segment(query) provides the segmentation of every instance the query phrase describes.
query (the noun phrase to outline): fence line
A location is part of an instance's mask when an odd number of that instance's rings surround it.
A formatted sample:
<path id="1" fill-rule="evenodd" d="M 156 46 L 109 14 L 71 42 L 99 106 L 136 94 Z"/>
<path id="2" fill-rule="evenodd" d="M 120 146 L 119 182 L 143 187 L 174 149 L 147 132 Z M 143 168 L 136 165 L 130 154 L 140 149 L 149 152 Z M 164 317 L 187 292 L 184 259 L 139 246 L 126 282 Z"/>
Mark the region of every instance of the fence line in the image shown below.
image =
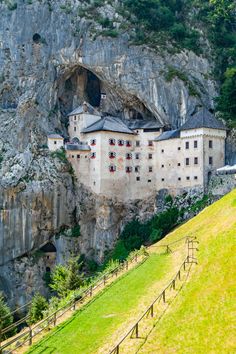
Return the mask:
<path id="1" fill-rule="evenodd" d="M 65 313 L 70 310 L 75 310 L 78 303 L 82 304 L 87 297 L 92 297 L 94 291 L 101 286 L 105 286 L 107 281 L 115 276 L 116 278 L 118 275 L 118 273 L 124 270 L 128 270 L 129 264 L 133 263 L 133 261 L 138 262 L 138 254 L 136 253 L 131 259 L 123 262 L 118 266 L 95 281 L 94 285 L 91 285 L 80 294 L 78 299 L 77 297 L 71 300 L 66 304 L 33 326 L 28 325 L 28 331 L 26 327 L 25 332 L 15 336 L 6 343 L 1 345 L 2 336 L 22 323 L 29 319 L 29 316 L 26 316 L 20 320 L 5 328 L 0 330 L 0 354 L 1 354 L 3 350 L 23 338 L 24 338 L 24 341 L 20 343 L 17 343 L 17 347 L 14 348 L 14 350 L 22 346 L 27 342 L 31 345 L 34 337 L 50 326 L 51 322 L 55 326 L 58 319 Z M 169 246 L 182 240 L 186 239 L 187 241 L 192 238 L 190 236 L 186 236 L 167 245 L 162 245 L 167 248 L 167 254 L 168 252 Z M 148 258 L 145 255 L 140 264 L 141 264 Z M 16 312 L 16 310 L 12 312 Z"/>
<path id="2" fill-rule="evenodd" d="M 197 264 L 197 258 L 196 258 L 191 254 L 190 256 L 190 251 L 193 252 L 193 250 L 199 250 L 195 247 L 193 247 L 193 244 L 198 242 L 195 237 L 195 239 L 193 240 L 188 240 L 188 254 L 184 260 L 176 274 L 164 289 L 154 300 L 151 304 L 146 310 L 139 318 L 136 322 L 109 353 L 110 354 L 119 354 L 121 345 L 130 334 L 130 338 L 133 338 L 134 333 L 136 338 L 140 337 L 139 336 L 139 324 L 143 319 L 146 316 L 151 315 L 151 317 L 154 317 L 154 306 L 157 302 L 163 300 L 163 303 L 166 303 L 166 293 L 168 289 L 174 289 L 175 291 L 176 286 L 176 282 L 181 279 L 181 271 L 183 267 L 184 272 L 186 268 L 186 264 L 194 263 Z M 190 244 L 192 244 L 192 247 L 190 247 Z"/>
<path id="3" fill-rule="evenodd" d="M 76 297 L 60 308 L 33 326 L 28 325 L 28 329 L 29 330 L 25 329 L 24 333 L 21 333 L 9 340 L 5 344 L 1 345 L 1 340 L 2 336 L 14 328 L 21 323 L 29 319 L 29 316 L 26 316 L 20 320 L 13 324 L 1 330 L 0 331 L 0 354 L 1 354 L 3 350 L 23 338 L 24 338 L 24 341 L 20 343 L 17 343 L 17 347 L 14 348 L 14 350 L 22 346 L 28 341 L 30 346 L 32 344 L 32 340 L 36 335 L 40 333 L 48 327 L 49 327 L 52 322 L 54 327 L 56 325 L 56 321 L 68 311 L 71 310 L 75 310 L 78 303 L 82 304 L 87 297 L 92 297 L 94 291 L 101 286 L 105 286 L 108 280 L 114 277 L 117 277 L 120 272 L 124 270 L 128 270 L 130 264 L 134 262 L 138 263 L 138 254 L 135 254 L 131 259 L 123 262 L 118 266 L 109 272 L 103 275 L 92 285 L 91 285 L 80 294 L 79 297 L 80 298 Z M 149 256 L 144 256 L 140 263 L 138 264 L 142 264 Z"/>

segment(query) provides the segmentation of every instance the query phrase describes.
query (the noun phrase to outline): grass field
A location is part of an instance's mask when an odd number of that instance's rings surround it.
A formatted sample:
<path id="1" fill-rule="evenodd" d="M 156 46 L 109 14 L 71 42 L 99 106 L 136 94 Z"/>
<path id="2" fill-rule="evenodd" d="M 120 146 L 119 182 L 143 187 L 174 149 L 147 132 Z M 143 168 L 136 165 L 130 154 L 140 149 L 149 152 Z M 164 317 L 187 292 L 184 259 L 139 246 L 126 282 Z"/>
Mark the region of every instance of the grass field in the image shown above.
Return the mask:
<path id="1" fill-rule="evenodd" d="M 137 304 L 143 301 L 143 298 L 147 296 L 148 291 L 156 281 L 162 277 L 170 262 L 170 257 L 163 255 L 152 254 L 142 265 L 132 270 L 106 289 L 91 303 L 72 317 L 72 318 L 54 330 L 52 334 L 30 350 L 29 353 L 96 353 L 99 347 L 105 342 L 107 337 L 121 324 L 133 314 L 138 307 Z"/>
<path id="2" fill-rule="evenodd" d="M 233 329 L 236 317 L 234 303 L 235 295 L 235 252 L 234 248 L 236 236 L 236 189 L 222 199 L 206 209 L 197 216 L 168 235 L 158 243 L 159 245 L 169 243 L 186 236 L 196 236 L 200 242 L 198 256 L 199 264 L 194 268 L 189 281 L 185 285 L 164 316 L 156 325 L 148 338 L 140 338 L 140 346 L 139 353 L 236 353 Z M 153 245 L 150 252 L 154 252 L 145 263 L 130 271 L 108 287 L 88 305 L 83 310 L 78 312 L 70 319 L 51 332 L 46 338 L 30 349 L 27 353 L 39 353 L 43 354 L 54 353 L 60 354 L 73 353 L 91 354 L 96 353 L 107 353 L 103 349 L 108 342 L 110 349 L 135 321 L 143 311 L 148 306 L 163 287 L 172 277 L 186 252 L 181 250 L 180 254 L 162 255 L 155 254 L 157 249 Z M 127 353 L 132 351 L 132 346 L 126 349 L 124 344 L 121 353 Z"/>
<path id="3" fill-rule="evenodd" d="M 138 352 L 143 354 L 152 353 L 219 353 L 236 353 L 235 327 L 236 323 L 236 285 L 235 266 L 236 256 L 236 189 L 222 199 L 206 209 L 196 217 L 168 236 L 169 239 L 179 238 L 187 232 L 191 235 L 196 235 L 200 242 L 198 257 L 200 263 L 195 269 L 190 282 L 188 282 L 167 313 L 157 325 L 145 343 Z"/>

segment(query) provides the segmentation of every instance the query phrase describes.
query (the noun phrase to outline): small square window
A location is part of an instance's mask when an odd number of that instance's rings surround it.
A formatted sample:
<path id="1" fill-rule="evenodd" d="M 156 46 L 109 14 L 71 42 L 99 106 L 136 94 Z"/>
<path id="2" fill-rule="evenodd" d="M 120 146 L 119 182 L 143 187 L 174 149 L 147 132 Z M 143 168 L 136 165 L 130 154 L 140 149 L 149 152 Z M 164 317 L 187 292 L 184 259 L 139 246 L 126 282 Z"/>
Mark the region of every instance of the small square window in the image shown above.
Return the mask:
<path id="1" fill-rule="evenodd" d="M 149 183 L 152 181 L 149 179 L 148 182 Z"/>
<path id="2" fill-rule="evenodd" d="M 213 165 L 213 157 L 210 156 L 209 159 L 209 165 Z"/>
<path id="3" fill-rule="evenodd" d="M 163 177 L 161 180 L 162 182 L 166 180 L 164 179 Z"/>
<path id="4" fill-rule="evenodd" d="M 190 177 L 188 176 L 187 175 L 186 180 L 190 180 Z"/>
<path id="5" fill-rule="evenodd" d="M 196 139 L 194 142 L 194 148 L 197 148 L 198 146 L 198 141 Z"/>
<path id="6" fill-rule="evenodd" d="M 181 166 L 181 163 L 178 163 L 178 166 Z"/>
<path id="7" fill-rule="evenodd" d="M 213 148 L 213 141 L 211 140 L 209 140 L 209 148 Z"/>
<path id="8" fill-rule="evenodd" d="M 164 153 L 164 149 L 162 149 L 161 152 Z"/>
<path id="9" fill-rule="evenodd" d="M 164 164 L 163 165 L 162 163 L 161 168 L 164 168 Z"/>
<path id="10" fill-rule="evenodd" d="M 135 154 L 135 159 L 140 159 L 140 154 L 138 153 Z"/>
<path id="11" fill-rule="evenodd" d="M 140 166 L 135 166 L 135 172 L 137 172 L 137 174 L 140 170 Z"/>
<path id="12" fill-rule="evenodd" d="M 186 158 L 185 161 L 187 167 L 190 163 L 190 162 L 189 158 Z"/>
<path id="13" fill-rule="evenodd" d="M 149 166 L 149 172 L 153 172 L 153 167 L 151 166 Z"/>
<path id="14" fill-rule="evenodd" d="M 80 157 L 80 155 L 77 155 L 78 160 Z"/>
<path id="15" fill-rule="evenodd" d="M 55 146 L 57 143 L 57 141 L 54 141 Z"/>
<path id="16" fill-rule="evenodd" d="M 95 180 L 93 183 L 94 187 L 96 184 Z"/>
<path id="17" fill-rule="evenodd" d="M 198 178 L 198 176 L 194 176 L 194 180 L 197 180 Z"/>
<path id="18" fill-rule="evenodd" d="M 74 155 L 70 156 L 73 158 L 74 158 Z"/>
<path id="19" fill-rule="evenodd" d="M 181 177 L 178 177 L 178 180 L 181 181 Z"/>
<path id="20" fill-rule="evenodd" d="M 148 154 L 148 159 L 152 159 L 152 154 Z"/>
<path id="21" fill-rule="evenodd" d="M 178 147 L 179 152 L 181 149 L 181 147 Z"/>
<path id="22" fill-rule="evenodd" d="M 186 142 L 185 144 L 185 148 L 188 149 L 189 149 L 189 142 Z"/>
<path id="23" fill-rule="evenodd" d="M 198 157 L 194 157 L 194 164 L 197 165 L 198 163 Z"/>
<path id="24" fill-rule="evenodd" d="M 139 147 L 140 145 L 140 141 L 136 141 L 136 147 Z"/>
<path id="25" fill-rule="evenodd" d="M 140 181 L 140 177 L 138 177 L 140 176 L 136 177 L 136 181 Z"/>

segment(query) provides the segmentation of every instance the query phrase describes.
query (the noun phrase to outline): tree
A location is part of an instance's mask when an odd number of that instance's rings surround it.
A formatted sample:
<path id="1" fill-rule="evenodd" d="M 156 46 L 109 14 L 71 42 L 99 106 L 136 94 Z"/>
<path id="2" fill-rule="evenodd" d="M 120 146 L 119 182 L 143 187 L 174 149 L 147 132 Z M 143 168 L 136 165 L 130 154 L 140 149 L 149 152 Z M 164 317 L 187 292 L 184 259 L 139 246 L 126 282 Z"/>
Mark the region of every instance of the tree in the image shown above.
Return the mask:
<path id="1" fill-rule="evenodd" d="M 31 324 L 35 323 L 43 319 L 43 315 L 44 311 L 48 308 L 48 304 L 46 299 L 38 293 L 35 293 L 37 294 L 33 297 L 31 305 L 29 311 L 29 318 L 30 316 L 29 323 Z"/>
<path id="2" fill-rule="evenodd" d="M 221 88 L 220 96 L 216 99 L 217 105 L 217 110 L 221 113 L 222 117 L 230 121 L 234 124 L 236 123 L 236 67 L 235 67 L 227 69 L 225 75 L 225 79 L 223 84 Z"/>
<path id="3" fill-rule="evenodd" d="M 9 307 L 7 305 L 4 299 L 4 297 L 2 293 L 0 293 L 0 329 L 2 329 L 7 327 L 13 323 L 13 316 L 11 315 L 11 311 Z M 4 339 L 9 336 L 7 335 L 12 335 L 13 333 L 8 332 L 4 337 L 3 335 L 3 339 Z"/>
<path id="4" fill-rule="evenodd" d="M 83 274 L 78 273 L 80 268 L 82 264 L 82 263 L 78 264 L 78 257 L 74 257 L 69 260 L 66 266 L 62 265 L 57 265 L 54 269 L 52 273 L 50 286 L 60 297 L 64 297 L 68 295 L 68 293 L 72 290 L 78 289 L 83 283 Z"/>

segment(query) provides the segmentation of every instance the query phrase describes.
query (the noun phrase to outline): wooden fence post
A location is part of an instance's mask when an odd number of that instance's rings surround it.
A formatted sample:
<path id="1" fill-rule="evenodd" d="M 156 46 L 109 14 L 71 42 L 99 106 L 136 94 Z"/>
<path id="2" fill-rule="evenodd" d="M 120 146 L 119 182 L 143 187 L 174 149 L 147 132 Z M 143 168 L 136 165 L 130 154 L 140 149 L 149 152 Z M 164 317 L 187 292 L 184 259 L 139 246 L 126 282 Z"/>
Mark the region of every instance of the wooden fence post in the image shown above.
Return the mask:
<path id="1" fill-rule="evenodd" d="M 32 344 L 32 330 L 30 325 L 29 327 L 29 346 L 33 345 Z"/>
<path id="2" fill-rule="evenodd" d="M 151 317 L 155 316 L 154 315 L 154 306 L 152 305 L 150 309 Z"/>
<path id="3" fill-rule="evenodd" d="M 186 265 L 185 260 L 183 264 L 184 272 L 186 268 Z"/>
<path id="4" fill-rule="evenodd" d="M 128 261 L 126 261 L 126 270 L 128 270 Z"/>
<path id="5" fill-rule="evenodd" d="M 54 314 L 54 318 L 53 322 L 54 328 L 56 325 L 56 321 L 57 317 L 56 316 L 56 311 Z"/>
<path id="6" fill-rule="evenodd" d="M 116 348 L 116 354 L 119 354 L 119 344 Z"/>
<path id="7" fill-rule="evenodd" d="M 173 288 L 175 291 L 175 280 L 174 278 L 172 282 Z"/>
<path id="8" fill-rule="evenodd" d="M 163 302 L 165 303 L 166 302 L 165 291 L 164 289 L 163 294 Z"/>
<path id="9" fill-rule="evenodd" d="M 106 283 L 106 276 L 105 274 L 103 279 L 104 283 L 104 287 Z"/>
<path id="10" fill-rule="evenodd" d="M 92 289 L 93 289 L 91 285 L 90 290 L 90 298 L 92 295 Z"/>
<path id="11" fill-rule="evenodd" d="M 181 280 L 181 273 L 179 269 L 178 276 L 179 280 Z"/>
<path id="12" fill-rule="evenodd" d="M 135 335 L 137 339 L 139 334 L 138 322 L 135 327 Z"/>
<path id="13" fill-rule="evenodd" d="M 137 263 L 137 253 L 135 256 L 135 260 Z"/>

